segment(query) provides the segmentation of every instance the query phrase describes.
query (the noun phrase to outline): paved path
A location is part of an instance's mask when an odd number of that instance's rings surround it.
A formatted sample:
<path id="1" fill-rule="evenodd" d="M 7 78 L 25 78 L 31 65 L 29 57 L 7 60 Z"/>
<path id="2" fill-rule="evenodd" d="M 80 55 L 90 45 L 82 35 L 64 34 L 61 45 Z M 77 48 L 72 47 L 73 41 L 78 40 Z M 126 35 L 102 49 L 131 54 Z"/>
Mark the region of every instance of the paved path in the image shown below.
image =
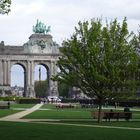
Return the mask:
<path id="1" fill-rule="evenodd" d="M 23 122 L 27 122 L 27 120 L 25 119 L 20 119 L 23 117 L 39 109 L 43 104 L 38 104 L 34 106 L 33 107 L 28 109 L 24 111 L 19 112 L 11 115 L 5 116 L 7 117 L 0 118 L 0 121 L 10 121 Z"/>

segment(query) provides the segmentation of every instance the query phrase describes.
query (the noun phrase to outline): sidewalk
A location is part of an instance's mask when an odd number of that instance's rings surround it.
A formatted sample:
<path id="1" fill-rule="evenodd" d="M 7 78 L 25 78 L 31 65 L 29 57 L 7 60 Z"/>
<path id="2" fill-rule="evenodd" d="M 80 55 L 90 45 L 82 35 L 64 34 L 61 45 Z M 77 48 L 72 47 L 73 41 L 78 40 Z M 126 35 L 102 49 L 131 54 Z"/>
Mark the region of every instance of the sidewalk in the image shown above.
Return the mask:
<path id="1" fill-rule="evenodd" d="M 10 121 L 23 122 L 28 122 L 28 120 L 24 119 L 20 119 L 23 117 L 39 109 L 43 104 L 38 104 L 36 105 L 31 108 L 27 109 L 27 110 L 16 113 L 2 118 L 0 118 L 0 121 Z"/>

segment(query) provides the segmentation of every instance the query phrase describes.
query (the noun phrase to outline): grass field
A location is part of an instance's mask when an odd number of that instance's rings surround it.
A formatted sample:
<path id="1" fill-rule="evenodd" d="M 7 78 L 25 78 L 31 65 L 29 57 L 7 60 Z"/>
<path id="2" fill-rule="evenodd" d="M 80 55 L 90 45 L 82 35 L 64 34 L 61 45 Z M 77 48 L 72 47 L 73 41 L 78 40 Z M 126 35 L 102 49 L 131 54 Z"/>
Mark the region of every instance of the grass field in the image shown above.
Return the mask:
<path id="1" fill-rule="evenodd" d="M 128 122 L 123 119 L 120 119 L 120 121 L 116 121 L 115 119 L 110 122 L 105 122 L 105 120 L 103 120 L 103 122 L 99 124 L 98 125 L 97 120 L 92 119 L 91 115 L 91 111 L 96 110 L 98 109 L 81 108 L 67 109 L 55 109 L 57 108 L 53 105 L 49 104 L 42 106 L 42 109 L 49 109 L 47 110 L 39 110 L 32 113 L 24 117 L 24 118 L 28 119 L 59 119 L 60 121 L 59 123 L 79 124 L 95 125 L 108 126 L 126 127 L 131 127 L 140 128 L 140 111 L 132 111 L 133 115 L 133 118 Z M 116 111 L 118 110 L 113 110 Z M 40 121 L 42 120 L 38 120 Z"/>
<path id="2" fill-rule="evenodd" d="M 25 118 L 38 119 L 91 119 L 91 109 L 84 109 L 78 108 L 60 109 L 56 109 L 55 105 L 49 104 L 45 105 L 41 108 L 44 109 L 49 109 L 47 110 L 39 110 L 32 113 L 26 116 Z"/>
<path id="3" fill-rule="evenodd" d="M 27 108 L 33 107 L 35 104 L 11 104 L 10 107 L 10 109 L 0 109 L 0 118 L 2 117 L 6 117 L 5 116 L 13 114 L 23 110 Z M 18 109 L 19 109 L 19 110 L 18 111 Z"/>
<path id="4" fill-rule="evenodd" d="M 5 117 L 5 116 L 13 114 L 19 112 L 18 110 L 6 109 L 0 109 L 0 119 L 1 117 Z"/>
<path id="5" fill-rule="evenodd" d="M 79 108 L 81 107 L 76 108 L 66 109 L 67 108 L 63 109 L 58 109 L 54 106 L 56 105 L 48 104 L 42 107 L 43 110 L 39 110 L 32 113 L 26 116 L 25 117 L 25 118 L 36 119 L 92 119 L 91 114 L 91 112 L 96 110 L 98 109 L 86 108 Z M 133 120 L 134 119 L 140 119 L 140 110 L 136 111 L 132 111 Z M 118 110 L 113 110 L 116 111 Z M 122 109 L 121 111 L 123 111 Z"/>
<path id="6" fill-rule="evenodd" d="M 54 124 L 54 121 L 50 122 L 42 121 L 28 123 L 10 122 L 0 122 L 0 140 L 54 140 L 76 140 L 80 139 L 81 140 L 114 140 L 123 140 L 127 139 L 128 140 L 139 140 L 140 136 L 140 129 L 139 130 L 135 130 L 132 128 L 140 128 L 140 115 L 140 111 L 133 111 L 133 118 L 130 122 L 124 121 L 120 121 L 102 122 L 99 124 L 94 120 L 91 117 L 91 113 L 94 109 L 81 108 L 67 109 L 56 109 L 54 105 L 49 104 L 42 106 L 41 110 L 36 111 L 26 116 L 25 118 L 36 119 L 60 119 L 60 122 L 56 122 L 59 124 Z M 7 110 L 7 114 L 13 111 L 17 112 L 13 108 L 29 108 L 33 106 L 34 105 L 20 105 L 16 104 L 12 106 L 11 107 L 13 109 L 6 110 L 0 110 L 0 115 L 4 115 L 4 113 L 6 117 L 6 112 Z M 99 126 L 118 127 L 125 127 L 123 128 L 102 128 L 104 127 L 98 128 L 93 125 Z M 69 126 L 69 124 L 74 124 L 83 125 L 81 126 Z M 91 126 L 82 126 L 86 124 Z M 53 124 L 48 124 L 51 123 Z M 127 129 L 129 128 L 130 130 Z"/>
<path id="7" fill-rule="evenodd" d="M 140 121 L 128 121 L 130 122 L 125 121 L 121 121 L 117 122 L 118 121 L 113 121 L 109 122 L 103 121 L 100 123 L 98 123 L 98 122 L 94 120 L 95 121 L 91 120 L 61 120 L 57 123 L 75 124 L 81 124 L 92 125 L 105 126 L 120 127 L 124 127 L 129 128 L 127 127 L 136 128 L 140 128 Z"/>
<path id="8" fill-rule="evenodd" d="M 119 140 L 139 140 L 140 136 L 140 131 L 136 130 L 130 130 L 103 128 L 96 128 L 77 126 L 71 126 L 57 125 L 43 124 L 25 123 L 5 122 L 0 122 L 0 140 L 44 140 Z"/>
<path id="9" fill-rule="evenodd" d="M 36 104 L 12 104 L 10 105 L 11 109 L 16 108 L 24 108 L 22 109 L 26 108 L 30 108 L 34 106 Z"/>
<path id="10" fill-rule="evenodd" d="M 24 117 L 24 118 L 39 119 L 91 119 L 90 111 L 80 111 L 76 110 L 78 111 L 73 110 L 69 110 L 63 109 L 65 110 L 42 110 L 36 111 Z"/>

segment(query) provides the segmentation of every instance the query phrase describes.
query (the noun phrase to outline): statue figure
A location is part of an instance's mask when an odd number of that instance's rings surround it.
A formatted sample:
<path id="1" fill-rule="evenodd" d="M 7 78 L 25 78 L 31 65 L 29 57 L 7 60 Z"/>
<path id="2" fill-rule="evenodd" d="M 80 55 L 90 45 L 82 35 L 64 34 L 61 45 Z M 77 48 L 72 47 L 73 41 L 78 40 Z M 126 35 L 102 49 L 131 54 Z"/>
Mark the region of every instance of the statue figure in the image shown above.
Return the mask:
<path id="1" fill-rule="evenodd" d="M 42 51 L 45 47 L 46 46 L 45 41 L 41 40 L 39 41 L 37 41 L 37 44 L 41 47 Z"/>
<path id="2" fill-rule="evenodd" d="M 33 26 L 33 32 L 36 33 L 44 33 L 44 34 L 49 32 L 51 27 L 49 25 L 46 29 L 46 25 L 37 19 L 37 22 L 35 26 Z"/>

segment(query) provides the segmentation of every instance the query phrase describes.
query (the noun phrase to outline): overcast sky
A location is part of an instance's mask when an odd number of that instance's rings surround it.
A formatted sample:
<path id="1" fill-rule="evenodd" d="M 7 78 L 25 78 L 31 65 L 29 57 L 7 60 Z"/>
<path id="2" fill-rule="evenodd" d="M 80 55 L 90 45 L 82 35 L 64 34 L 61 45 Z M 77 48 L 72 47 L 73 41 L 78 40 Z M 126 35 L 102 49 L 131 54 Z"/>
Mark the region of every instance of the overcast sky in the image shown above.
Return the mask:
<path id="1" fill-rule="evenodd" d="M 12 0 L 11 11 L 8 16 L 6 15 L 0 15 L 0 41 L 4 40 L 6 45 L 22 45 L 26 42 L 28 41 L 28 37 L 32 34 L 32 26 L 36 24 L 36 20 L 38 19 L 45 23 L 46 25 L 50 25 L 51 27 L 51 33 L 53 36 L 55 41 L 61 44 L 62 40 L 63 40 L 70 37 L 74 30 L 74 26 L 77 26 L 78 21 L 81 20 L 81 21 L 88 20 L 93 19 L 91 18 L 101 17 L 104 19 L 108 18 L 108 20 L 116 18 L 120 21 L 126 16 L 128 20 L 129 31 L 130 30 L 134 30 L 132 31 L 136 32 L 138 28 L 138 24 L 140 23 L 140 0 Z"/>
<path id="2" fill-rule="evenodd" d="M 61 43 L 64 39 L 69 38 L 72 33 L 74 32 L 74 27 L 78 25 L 77 24 L 79 20 L 83 21 L 85 20 L 89 20 L 93 18 L 102 17 L 103 21 L 107 18 L 109 20 L 116 18 L 121 22 L 125 16 L 126 18 L 127 16 L 129 30 L 132 31 L 137 32 L 140 22 L 140 0 L 12 0 L 11 11 L 8 15 L 0 15 L 0 41 L 4 41 L 6 45 L 22 45 L 26 42 L 28 41 L 28 37 L 33 33 L 32 30 L 32 26 L 36 24 L 36 20 L 38 19 L 42 21 L 44 23 L 49 26 L 51 26 L 51 33 L 53 36 L 54 41 L 55 41 L 61 45 Z"/>

